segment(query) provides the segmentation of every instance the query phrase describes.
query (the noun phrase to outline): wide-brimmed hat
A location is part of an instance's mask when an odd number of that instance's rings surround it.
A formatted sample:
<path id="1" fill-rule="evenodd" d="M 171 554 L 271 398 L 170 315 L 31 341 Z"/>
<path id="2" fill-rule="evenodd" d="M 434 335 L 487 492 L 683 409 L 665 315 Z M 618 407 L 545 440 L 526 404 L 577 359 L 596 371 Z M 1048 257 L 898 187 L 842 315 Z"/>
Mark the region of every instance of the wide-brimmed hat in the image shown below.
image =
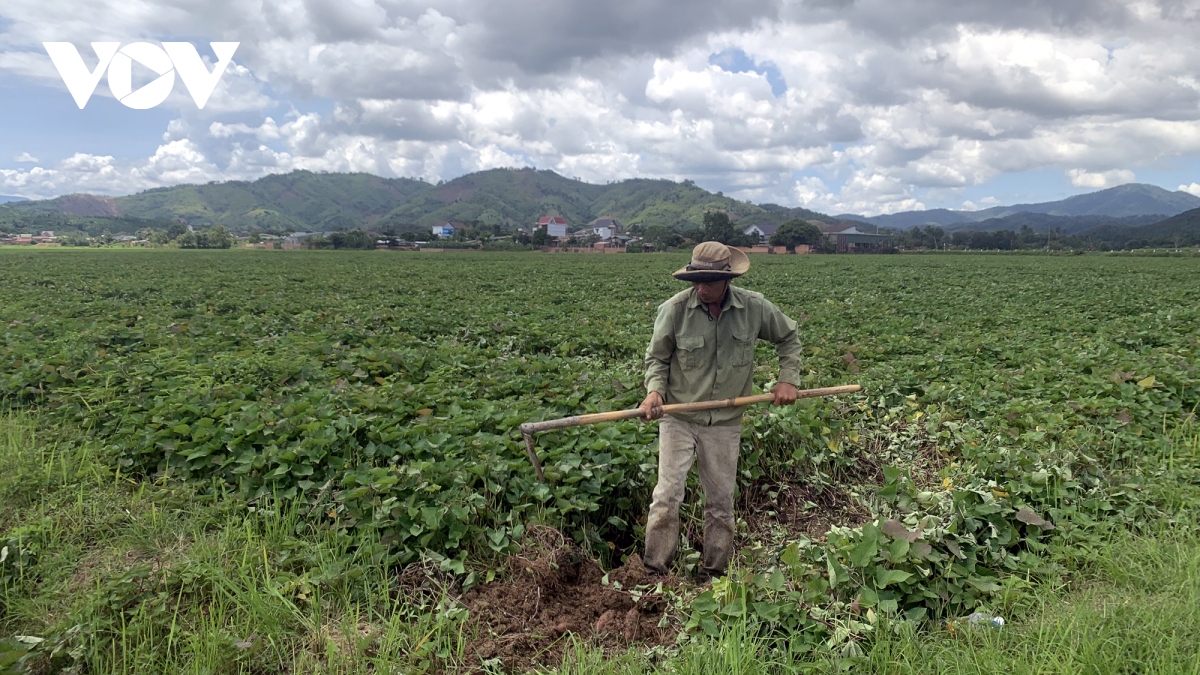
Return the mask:
<path id="1" fill-rule="evenodd" d="M 745 253 L 737 249 L 715 241 L 707 241 L 699 244 L 693 249 L 691 263 L 672 274 L 676 279 L 692 282 L 708 282 L 735 278 L 747 272 L 750 266 L 749 260 Z"/>

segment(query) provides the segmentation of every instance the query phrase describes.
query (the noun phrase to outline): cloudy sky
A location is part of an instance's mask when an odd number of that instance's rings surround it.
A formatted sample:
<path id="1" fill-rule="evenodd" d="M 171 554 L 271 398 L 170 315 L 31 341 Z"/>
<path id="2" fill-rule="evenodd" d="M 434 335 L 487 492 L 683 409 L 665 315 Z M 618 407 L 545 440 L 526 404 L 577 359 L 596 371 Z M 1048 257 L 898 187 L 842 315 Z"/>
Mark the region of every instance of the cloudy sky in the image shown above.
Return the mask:
<path id="1" fill-rule="evenodd" d="M 488 167 L 533 166 L 596 183 L 639 176 L 687 180 L 741 199 L 803 206 L 830 213 L 874 214 L 933 207 L 964 208 L 1054 199 L 1136 180 L 1200 195 L 1200 0 L 1109 1 L 1101 0 L 803 0 L 446 0 L 4 0 L 0 5 L 0 195 L 44 197 L 73 192 L 120 194 L 184 182 L 243 179 L 302 168 L 443 180 Z M 42 42 L 72 42 L 90 71 L 99 63 L 91 42 L 192 42 L 212 69 L 214 40 L 241 43 L 202 111 L 178 77 L 168 99 L 152 109 L 132 109 L 115 98 L 105 77 L 80 111 Z M 159 76 L 134 61 L 133 89 Z"/>

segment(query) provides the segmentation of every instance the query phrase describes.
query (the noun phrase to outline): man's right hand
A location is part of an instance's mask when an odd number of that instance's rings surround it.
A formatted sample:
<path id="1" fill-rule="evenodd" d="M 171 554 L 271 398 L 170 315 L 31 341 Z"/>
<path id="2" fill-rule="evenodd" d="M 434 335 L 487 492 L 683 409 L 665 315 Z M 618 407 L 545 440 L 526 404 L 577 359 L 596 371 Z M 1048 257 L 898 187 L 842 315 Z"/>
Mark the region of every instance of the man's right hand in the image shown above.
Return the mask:
<path id="1" fill-rule="evenodd" d="M 663 415 L 662 407 L 664 402 L 661 395 L 655 391 L 651 391 L 638 407 L 643 411 L 642 419 L 649 420 L 660 419 Z"/>

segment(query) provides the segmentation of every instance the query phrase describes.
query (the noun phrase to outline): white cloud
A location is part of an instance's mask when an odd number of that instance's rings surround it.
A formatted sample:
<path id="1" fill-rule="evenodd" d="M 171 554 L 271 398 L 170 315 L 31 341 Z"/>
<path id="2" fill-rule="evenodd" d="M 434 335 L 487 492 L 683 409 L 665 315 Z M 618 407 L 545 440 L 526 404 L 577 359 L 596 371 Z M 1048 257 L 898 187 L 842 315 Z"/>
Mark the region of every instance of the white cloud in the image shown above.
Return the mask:
<path id="1" fill-rule="evenodd" d="M 35 157 L 27 152 L 23 152 L 18 155 L 14 157 L 13 161 L 17 163 L 37 163 L 40 161 Z"/>
<path id="2" fill-rule="evenodd" d="M 1200 183 L 1194 182 L 1188 185 L 1180 185 L 1177 189 L 1181 191 L 1187 192 L 1200 198 Z"/>
<path id="3" fill-rule="evenodd" d="M 131 169 L 130 176 L 150 184 L 170 184 L 206 182 L 219 173 L 217 167 L 209 162 L 193 141 L 184 139 L 169 142 L 158 147 L 153 155 L 145 162 Z"/>
<path id="4" fill-rule="evenodd" d="M 970 211 L 980 210 L 996 206 L 1000 204 L 1000 200 L 992 196 L 988 196 L 980 199 L 978 202 L 970 200 L 962 201 L 961 210 Z"/>
<path id="5" fill-rule="evenodd" d="M 963 191 L 1005 174 L 1050 168 L 1064 173 L 1076 187 L 1105 187 L 1134 180 L 1136 170 L 1200 154 L 1200 44 L 1194 39 L 1200 8 L 1198 0 L 1089 0 L 928 3 L 900 0 L 727 3 L 718 0 L 596 3 L 579 0 L 451 0 L 435 5 L 417 0 L 281 0 L 263 4 L 223 0 L 102 2 L 7 0 L 0 12 L 0 72 L 61 89 L 62 85 L 39 44 L 43 40 L 152 40 L 184 35 L 243 43 L 205 110 L 198 112 L 181 86 L 164 105 L 179 111 L 151 157 L 120 157 L 118 147 L 103 150 L 117 158 L 90 171 L 66 160 L 53 167 L 3 174 L 31 189 L 128 191 L 182 180 L 241 179 L 300 168 L 445 178 L 496 166 L 536 165 L 595 182 L 632 177 L 688 178 L 732 196 L 832 211 L 879 213 L 963 202 Z M 774 63 L 788 90 L 777 99 L 765 77 L 755 72 L 732 73 L 709 63 L 711 55 L 737 49 L 757 63 Z"/>
<path id="6" fill-rule="evenodd" d="M 1081 169 L 1071 169 L 1066 172 L 1073 186 L 1080 187 L 1101 189 L 1123 184 L 1134 182 L 1136 178 L 1134 172 L 1127 170 L 1113 170 L 1102 172 L 1091 172 Z"/>
<path id="7" fill-rule="evenodd" d="M 809 177 L 794 182 L 794 190 L 797 201 L 805 207 L 814 208 L 832 203 L 835 198 L 823 181 L 817 177 Z"/>
<path id="8" fill-rule="evenodd" d="M 209 133 L 212 138 L 219 139 L 229 138 L 241 135 L 251 135 L 261 141 L 276 140 L 280 138 L 280 130 L 274 119 L 266 117 L 262 124 L 256 127 L 243 123 L 237 123 L 227 124 L 219 122 L 212 122 L 209 126 Z"/>
<path id="9" fill-rule="evenodd" d="M 224 174 L 202 154 L 194 143 L 185 139 L 172 141 L 159 146 L 153 155 L 145 159 L 131 162 L 120 161 L 113 156 L 77 153 L 51 167 L 36 167 L 26 170 L 0 170 L 0 186 L 7 192 L 30 198 L 41 198 L 76 192 L 88 192 L 106 195 L 122 195 L 154 187 L 186 183 L 197 183 L 224 178 Z"/>
<path id="10" fill-rule="evenodd" d="M 122 177 L 112 156 L 105 156 L 82 153 L 76 153 L 53 168 L 34 167 L 27 170 L 0 170 L 0 184 L 10 193 L 27 197 L 54 196 L 70 192 L 91 191 L 109 194 L 121 183 Z"/>

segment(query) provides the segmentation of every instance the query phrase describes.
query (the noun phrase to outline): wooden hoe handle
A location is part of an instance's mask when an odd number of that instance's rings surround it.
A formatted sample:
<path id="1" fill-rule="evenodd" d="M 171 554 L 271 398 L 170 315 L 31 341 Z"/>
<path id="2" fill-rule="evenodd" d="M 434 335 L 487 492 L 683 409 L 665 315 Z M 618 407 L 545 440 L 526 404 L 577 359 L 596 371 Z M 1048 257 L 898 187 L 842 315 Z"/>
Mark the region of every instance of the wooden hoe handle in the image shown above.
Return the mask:
<path id="1" fill-rule="evenodd" d="M 539 478 L 544 482 L 543 470 L 533 447 L 533 434 L 541 431 L 594 424 L 604 422 L 643 417 L 643 412 L 639 407 L 634 409 L 579 415 L 560 419 L 525 423 L 519 427 L 524 438 L 528 455 L 537 471 Z M 694 412 L 734 407 L 773 401 L 775 396 L 771 393 L 717 400 L 665 405 L 662 408 L 664 414 Z M 841 386 L 803 390 L 798 391 L 798 399 L 818 397 L 857 392 L 861 390 L 861 385 L 854 384 Z"/>

